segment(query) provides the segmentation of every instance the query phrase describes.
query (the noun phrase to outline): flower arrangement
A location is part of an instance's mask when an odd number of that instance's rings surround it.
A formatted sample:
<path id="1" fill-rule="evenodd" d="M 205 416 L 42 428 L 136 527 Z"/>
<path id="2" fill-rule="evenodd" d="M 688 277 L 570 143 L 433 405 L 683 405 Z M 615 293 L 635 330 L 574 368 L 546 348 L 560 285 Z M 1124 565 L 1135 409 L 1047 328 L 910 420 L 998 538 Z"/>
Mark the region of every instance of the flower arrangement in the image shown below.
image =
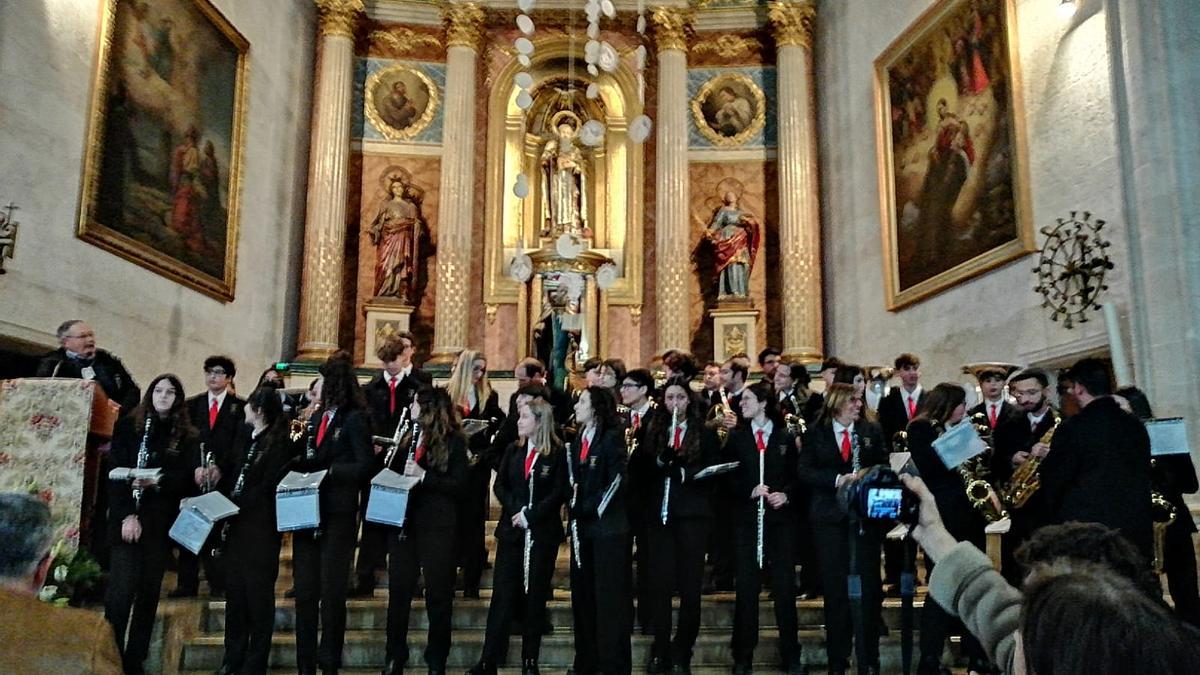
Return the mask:
<path id="1" fill-rule="evenodd" d="M 73 526 L 65 530 L 61 539 L 55 542 L 50 553 L 51 565 L 47 581 L 37 594 L 42 601 L 61 606 L 79 606 L 96 589 L 103 577 L 103 572 L 99 564 L 89 552 L 79 548 L 79 529 Z M 34 479 L 28 479 L 26 486 L 26 491 L 50 505 L 54 498 L 53 490 L 41 487 Z"/>

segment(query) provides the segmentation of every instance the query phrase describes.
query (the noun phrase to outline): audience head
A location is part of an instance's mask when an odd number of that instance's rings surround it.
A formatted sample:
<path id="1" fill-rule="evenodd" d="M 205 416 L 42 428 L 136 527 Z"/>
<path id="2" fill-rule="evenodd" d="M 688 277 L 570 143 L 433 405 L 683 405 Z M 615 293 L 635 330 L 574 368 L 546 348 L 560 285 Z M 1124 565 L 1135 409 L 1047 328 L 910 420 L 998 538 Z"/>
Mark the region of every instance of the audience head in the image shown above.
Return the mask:
<path id="1" fill-rule="evenodd" d="M 699 412 L 698 399 L 694 394 L 687 379 L 680 377 L 675 377 L 667 380 L 663 389 L 663 403 L 667 415 L 678 414 L 679 421 L 685 421 L 695 412 Z"/>
<path id="2" fill-rule="evenodd" d="M 1046 526 L 1039 529 L 1014 552 L 1015 560 L 1029 578 L 1039 567 L 1062 561 L 1073 561 L 1079 563 L 1094 563 L 1106 566 L 1138 586 L 1149 598 L 1161 598 L 1161 587 L 1144 555 L 1125 537 L 1115 530 L 1098 523 L 1069 522 L 1064 524 Z"/>
<path id="3" fill-rule="evenodd" d="M 694 356 L 690 353 L 679 350 L 672 349 L 664 353 L 662 363 L 667 380 L 677 377 L 681 377 L 689 381 L 695 377 L 698 371 L 698 367 Z"/>
<path id="4" fill-rule="evenodd" d="M 776 391 L 783 392 L 792 392 L 796 390 L 801 393 L 807 392 L 807 388 L 812 380 L 806 368 L 801 362 L 785 359 L 778 363 L 775 370 L 772 384 Z"/>
<path id="5" fill-rule="evenodd" d="M 94 330 L 81 319 L 73 319 L 64 322 L 57 327 L 56 334 L 62 347 L 67 351 L 89 359 L 94 357 L 96 353 L 96 344 Z"/>
<path id="6" fill-rule="evenodd" d="M 5 542 L 0 548 L 0 586 L 23 593 L 36 593 L 41 587 L 46 578 L 52 561 L 50 555 L 54 534 L 49 506 L 32 495 L 15 492 L 0 493 L 0 541 Z"/>
<path id="7" fill-rule="evenodd" d="M 778 424 L 782 422 L 782 417 L 779 411 L 777 398 L 772 387 L 769 383 L 760 381 L 744 388 L 739 403 L 743 419 L 754 420 L 757 415 L 761 413 L 768 419 Z"/>
<path id="8" fill-rule="evenodd" d="M 322 380 L 320 396 L 323 406 L 328 410 L 343 408 L 362 409 L 365 404 L 348 352 L 338 351 L 326 359 L 319 369 L 322 376 Z"/>
<path id="9" fill-rule="evenodd" d="M 413 334 L 407 331 L 403 331 L 390 336 L 381 343 L 376 350 L 376 355 L 383 364 L 383 368 L 391 376 L 399 375 L 401 371 L 412 365 L 412 358 L 415 352 Z"/>
<path id="10" fill-rule="evenodd" d="M 468 399 L 468 391 L 474 390 L 478 405 L 483 406 L 490 395 L 492 390 L 487 375 L 487 358 L 481 351 L 466 349 L 459 353 L 449 377 L 447 388 L 453 401 L 458 405 L 463 405 Z"/>
<path id="11" fill-rule="evenodd" d="M 1086 407 L 1094 399 L 1112 394 L 1111 378 L 1108 367 L 1104 361 L 1096 358 L 1085 358 L 1075 363 L 1070 369 L 1068 375 L 1071 385 L 1071 393 L 1081 407 Z"/>
<path id="12" fill-rule="evenodd" d="M 552 406 L 544 401 L 535 399 L 519 409 L 517 424 L 517 432 L 521 438 L 530 443 L 544 456 L 548 455 L 561 444 L 555 431 L 556 426 Z"/>
<path id="13" fill-rule="evenodd" d="M 936 423 L 948 426 L 956 425 L 965 415 L 966 392 L 961 385 L 950 382 L 942 382 L 920 398 L 917 417 Z"/>
<path id="14" fill-rule="evenodd" d="M 1134 386 L 1129 386 L 1118 389 L 1113 396 L 1118 402 L 1122 404 L 1122 408 L 1141 419 L 1149 419 L 1153 418 L 1153 413 L 1147 397 L 1143 391 Z"/>
<path id="15" fill-rule="evenodd" d="M 1009 383 L 1009 390 L 1016 400 L 1019 407 L 1026 413 L 1036 413 L 1044 409 L 1049 403 L 1049 376 L 1044 370 L 1036 368 L 1029 368 L 1019 372 L 1012 377 Z"/>
<path id="16" fill-rule="evenodd" d="M 838 369 L 845 364 L 837 357 L 828 357 L 823 361 L 819 371 L 819 375 L 825 382 L 827 388 L 835 382 L 835 376 Z"/>
<path id="17" fill-rule="evenodd" d="M 850 384 L 854 386 L 858 394 L 861 395 L 865 392 L 866 384 L 866 379 L 863 368 L 856 365 L 843 363 L 842 365 L 838 366 L 834 374 L 833 382 Z"/>
<path id="18" fill-rule="evenodd" d="M 911 390 L 919 383 L 920 375 L 920 367 L 921 363 L 919 357 L 911 353 L 906 352 L 897 356 L 894 361 L 895 372 L 902 384 L 906 389 Z"/>
<path id="19" fill-rule="evenodd" d="M 625 378 L 627 370 L 623 360 L 614 358 L 604 360 L 600 369 L 600 377 L 599 386 L 603 386 L 611 389 L 616 390 Z"/>
<path id="20" fill-rule="evenodd" d="M 278 370 L 272 366 L 263 371 L 260 375 L 256 387 L 269 387 L 277 390 L 284 388 L 284 382 L 282 377 Z"/>
<path id="21" fill-rule="evenodd" d="M 230 386 L 236 375 L 236 368 L 234 362 L 229 357 L 222 355 L 213 355 L 205 359 L 203 367 L 207 389 L 214 395 L 218 395 Z"/>
<path id="22" fill-rule="evenodd" d="M 582 391 L 574 407 L 577 422 L 581 425 L 595 424 L 598 428 L 609 429 L 617 428 L 620 424 L 616 406 L 616 401 L 610 389 L 598 386 L 591 386 Z"/>
<path id="23" fill-rule="evenodd" d="M 597 357 L 593 357 L 586 360 L 583 365 L 582 370 L 584 374 L 586 386 L 595 386 L 599 385 L 602 377 L 601 368 L 603 364 L 603 360 Z"/>
<path id="24" fill-rule="evenodd" d="M 419 425 L 422 441 L 428 449 L 428 466 L 438 470 L 444 470 L 448 465 L 451 448 L 448 440 L 462 436 L 457 408 L 453 405 L 451 397 L 445 388 L 439 387 L 422 386 L 415 394 L 410 409 L 410 413 Z"/>
<path id="25" fill-rule="evenodd" d="M 186 422 L 185 397 L 184 390 L 179 378 L 173 374 L 159 374 L 148 386 L 139 407 L 135 413 L 138 419 L 143 419 L 148 416 L 153 415 L 159 418 L 178 420 L 183 418 Z"/>

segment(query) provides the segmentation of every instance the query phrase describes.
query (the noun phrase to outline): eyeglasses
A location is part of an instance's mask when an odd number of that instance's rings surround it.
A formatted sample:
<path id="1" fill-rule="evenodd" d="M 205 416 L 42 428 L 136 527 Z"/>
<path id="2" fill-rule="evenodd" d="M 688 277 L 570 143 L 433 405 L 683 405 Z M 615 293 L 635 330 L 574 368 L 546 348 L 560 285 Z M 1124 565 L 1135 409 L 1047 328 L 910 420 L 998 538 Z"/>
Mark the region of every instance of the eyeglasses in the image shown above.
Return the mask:
<path id="1" fill-rule="evenodd" d="M 636 388 L 644 386 L 634 382 L 624 382 L 620 384 L 620 389 L 631 388 Z"/>
<path id="2" fill-rule="evenodd" d="M 94 333 L 89 332 L 76 335 L 71 335 L 69 334 L 62 337 L 69 339 L 85 339 L 94 337 Z"/>
<path id="3" fill-rule="evenodd" d="M 218 367 L 213 368 L 207 369 L 205 371 L 208 375 L 221 376 L 227 375 L 227 371 L 222 368 Z"/>

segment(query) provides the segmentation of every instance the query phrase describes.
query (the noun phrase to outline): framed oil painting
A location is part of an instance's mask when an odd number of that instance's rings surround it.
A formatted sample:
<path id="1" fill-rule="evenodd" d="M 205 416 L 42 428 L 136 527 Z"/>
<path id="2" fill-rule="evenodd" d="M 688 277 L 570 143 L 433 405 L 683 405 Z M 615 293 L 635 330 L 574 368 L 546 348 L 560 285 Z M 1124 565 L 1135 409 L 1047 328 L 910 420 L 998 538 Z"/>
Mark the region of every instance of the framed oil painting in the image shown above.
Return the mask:
<path id="1" fill-rule="evenodd" d="M 712 143 L 719 146 L 740 146 L 760 131 L 765 123 L 766 102 L 764 91 L 749 77 L 740 73 L 725 73 L 713 77 L 702 85 L 691 102 L 693 117 L 699 132 Z"/>
<path id="2" fill-rule="evenodd" d="M 78 237 L 221 301 L 231 301 L 234 296 L 248 42 L 207 0 L 104 0 L 85 154 Z"/>
<path id="3" fill-rule="evenodd" d="M 941 0 L 919 17 L 875 62 L 878 156 L 887 307 L 894 310 L 930 296 L 1035 250 L 1029 202 L 1023 107 L 1015 38 L 1013 0 Z"/>
<path id="4" fill-rule="evenodd" d="M 376 130 L 389 140 L 407 140 L 413 138 L 428 126 L 436 113 L 439 104 L 437 87 L 430 77 L 416 69 L 401 64 L 374 72 L 366 82 L 365 104 L 367 117 Z"/>

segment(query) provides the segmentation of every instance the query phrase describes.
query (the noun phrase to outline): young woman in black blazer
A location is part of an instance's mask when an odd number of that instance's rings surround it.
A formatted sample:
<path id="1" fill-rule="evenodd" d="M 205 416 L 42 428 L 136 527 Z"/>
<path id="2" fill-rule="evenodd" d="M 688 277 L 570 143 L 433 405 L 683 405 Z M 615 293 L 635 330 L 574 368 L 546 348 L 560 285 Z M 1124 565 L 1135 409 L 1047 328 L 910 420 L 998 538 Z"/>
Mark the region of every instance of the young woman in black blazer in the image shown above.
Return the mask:
<path id="1" fill-rule="evenodd" d="M 861 534 L 858 521 L 849 517 L 839 504 L 837 494 L 839 488 L 858 479 L 862 472 L 874 465 L 888 463 L 888 454 L 878 425 L 861 419 L 863 400 L 853 384 L 832 383 L 824 396 L 825 406 L 817 423 L 808 429 L 799 460 L 799 477 L 810 493 L 809 517 L 817 548 L 823 582 L 827 656 L 831 675 L 843 675 L 848 666 L 851 647 L 856 639 L 848 592 L 850 542 L 853 538 L 862 588 L 862 642 L 857 646 L 859 672 L 875 675 L 879 672 L 879 621 L 882 598 L 880 578 L 880 536 L 870 531 Z"/>
<path id="2" fill-rule="evenodd" d="M 616 410 L 616 403 L 609 389 L 594 386 L 584 389 L 575 405 L 575 416 L 579 431 L 571 446 L 568 461 L 573 462 L 573 495 L 568 512 L 580 539 L 576 558 L 572 541 L 571 593 L 576 652 L 574 667 L 576 675 L 628 673 L 631 667 L 629 610 L 631 601 L 628 559 L 629 516 L 627 510 L 626 460 L 627 454 L 622 424 Z"/>
<path id="3" fill-rule="evenodd" d="M 505 415 L 498 403 L 498 395 L 491 387 L 487 374 L 487 360 L 483 353 L 472 350 L 464 350 L 458 356 L 446 387 L 453 403 L 460 411 L 462 419 L 481 420 L 488 422 L 488 428 L 471 436 L 467 445 L 469 464 L 467 483 L 462 497 L 458 501 L 458 518 L 456 524 L 456 557 L 462 569 L 464 597 L 478 598 L 480 581 L 487 558 L 486 529 L 489 507 L 488 492 L 493 465 L 486 456 L 490 451 L 491 440 L 504 421 Z"/>
<path id="4" fill-rule="evenodd" d="M 795 535 L 797 512 L 794 501 L 800 493 L 796 473 L 797 441 L 788 431 L 778 410 L 776 398 L 769 384 L 759 382 L 745 388 L 739 402 L 744 421 L 730 433 L 725 449 L 728 459 L 740 462 L 731 479 L 737 506 L 735 530 L 736 594 L 733 644 L 734 672 L 749 674 L 758 637 L 758 612 L 762 570 L 769 568 L 774 610 L 779 632 L 779 650 L 782 663 L 791 675 L 807 672 L 801 660 L 801 648 L 797 640 L 797 618 L 795 600 Z M 760 509 L 762 514 L 762 557 L 758 555 Z"/>
<path id="5" fill-rule="evenodd" d="M 274 588 L 278 573 L 281 538 L 277 528 L 275 509 L 275 490 L 290 458 L 289 422 L 275 387 L 258 388 L 249 396 L 244 407 L 244 422 L 232 445 L 233 469 L 230 478 L 230 498 L 239 508 L 239 513 L 217 526 L 222 533 L 220 544 L 227 574 L 225 653 L 221 674 L 266 674 L 275 619 Z"/>
<path id="6" fill-rule="evenodd" d="M 140 673 L 149 648 L 169 547 L 168 532 L 179 512 L 180 499 L 206 478 L 199 466 L 198 436 L 188 422 L 182 385 L 175 375 L 163 374 L 152 380 L 139 406 L 116 423 L 110 455 L 112 468 L 158 468 L 162 473 L 157 480 L 109 481 L 108 529 L 111 546 L 110 572 L 105 599 L 105 616 L 114 629 L 126 673 Z"/>
<path id="7" fill-rule="evenodd" d="M 344 642 L 348 580 L 356 542 L 359 492 L 363 483 L 370 480 L 373 463 L 369 416 L 348 355 L 342 352 L 332 356 L 321 366 L 320 407 L 309 418 L 307 432 L 294 449 L 297 455 L 291 468 L 301 472 L 328 471 L 320 486 L 320 524 L 318 529 L 297 531 L 292 536 L 296 598 L 296 644 L 298 669 L 301 674 L 315 673 L 318 665 L 326 672 L 336 672 L 340 666 Z M 318 647 L 318 613 L 322 633 Z"/>
<path id="8" fill-rule="evenodd" d="M 920 399 L 917 416 L 907 425 L 908 451 L 923 481 L 933 494 L 947 529 L 958 541 L 970 541 L 983 551 L 986 546 L 985 528 L 987 523 L 982 514 L 972 506 L 965 493 L 963 479 L 957 470 L 946 467 L 931 445 L 948 427 L 961 423 L 971 424 L 970 420 L 963 421 L 966 414 L 966 392 L 959 384 L 942 382 Z M 921 615 L 920 638 L 920 658 L 917 670 L 918 675 L 938 675 L 941 671 L 941 658 L 946 638 L 957 621 L 931 598 L 927 598 Z M 980 673 L 993 672 L 985 652 L 977 639 L 962 629 L 963 650 L 967 655 L 969 672 Z M 933 562 L 926 558 L 927 576 L 932 574 Z"/>
<path id="9" fill-rule="evenodd" d="M 534 400 L 520 408 L 517 426 L 519 437 L 507 450 L 497 473 L 494 491 L 503 508 L 495 532 L 497 543 L 492 599 L 489 607 L 485 639 L 480 661 L 468 671 L 468 675 L 495 675 L 509 638 L 510 625 L 517 603 L 523 602 L 522 675 L 537 675 L 542 632 L 558 548 L 563 539 L 563 526 L 559 512 L 568 495 L 564 449 L 556 433 L 552 406 L 544 401 Z"/>
<path id="10" fill-rule="evenodd" d="M 653 607 L 651 613 L 654 631 L 654 641 L 647 673 L 689 672 L 692 650 L 699 631 L 705 552 L 711 518 L 711 480 L 695 480 L 696 474 L 719 461 L 720 444 L 715 431 L 705 427 L 706 407 L 691 390 L 686 379 L 669 379 L 664 390 L 662 411 L 648 428 L 645 444 L 638 447 L 634 454 L 644 453 L 655 474 L 650 477 L 650 506 L 637 515 L 646 522 Z M 672 620 L 671 594 L 673 588 L 678 588 L 680 603 L 678 626 L 675 641 L 671 642 Z"/>
<path id="11" fill-rule="evenodd" d="M 466 485 L 468 466 L 466 442 L 450 397 L 444 389 L 424 388 L 418 390 L 410 407 L 410 418 L 417 422 L 397 448 L 386 456 L 387 468 L 420 480 L 410 493 L 403 529 L 388 528 L 389 586 L 386 675 L 402 674 L 408 659 L 408 631 L 412 597 L 419 572 L 424 579 L 426 608 L 429 624 L 425 661 L 431 674 L 443 674 L 451 643 L 452 602 L 455 571 L 454 556 L 456 504 Z"/>

